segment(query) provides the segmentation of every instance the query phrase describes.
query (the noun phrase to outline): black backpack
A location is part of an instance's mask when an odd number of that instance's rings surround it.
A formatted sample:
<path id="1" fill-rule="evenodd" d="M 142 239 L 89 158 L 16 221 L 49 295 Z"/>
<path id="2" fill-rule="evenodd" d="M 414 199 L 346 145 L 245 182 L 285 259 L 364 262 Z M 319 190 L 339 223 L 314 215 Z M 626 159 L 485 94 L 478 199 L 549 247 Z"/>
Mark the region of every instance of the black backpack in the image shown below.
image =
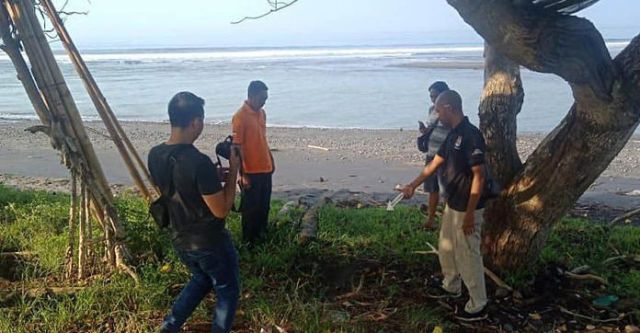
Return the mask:
<path id="1" fill-rule="evenodd" d="M 169 206 L 170 198 L 175 194 L 174 177 L 174 170 L 177 160 L 175 156 L 180 150 L 177 150 L 170 153 L 168 158 L 169 168 L 169 187 L 167 193 L 161 192 L 161 196 L 149 204 L 149 213 L 160 229 L 168 228 L 170 222 Z"/>

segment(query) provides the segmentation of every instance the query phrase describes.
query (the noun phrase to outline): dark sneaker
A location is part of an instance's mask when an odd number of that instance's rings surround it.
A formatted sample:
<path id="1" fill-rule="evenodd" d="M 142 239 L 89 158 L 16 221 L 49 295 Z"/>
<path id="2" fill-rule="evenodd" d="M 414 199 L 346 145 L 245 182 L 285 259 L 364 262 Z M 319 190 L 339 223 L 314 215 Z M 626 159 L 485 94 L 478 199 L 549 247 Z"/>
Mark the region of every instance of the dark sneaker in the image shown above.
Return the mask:
<path id="1" fill-rule="evenodd" d="M 480 321 L 488 318 L 486 307 L 481 310 L 481 311 L 474 313 L 469 313 L 464 310 L 464 308 L 461 309 L 457 308 L 455 312 L 455 316 L 458 320 L 468 322 Z"/>
<path id="2" fill-rule="evenodd" d="M 435 299 L 450 299 L 457 298 L 461 297 L 461 290 L 456 293 L 452 293 L 448 291 L 441 287 L 436 287 L 438 288 L 433 289 L 428 292 L 427 293 L 427 297 Z"/>

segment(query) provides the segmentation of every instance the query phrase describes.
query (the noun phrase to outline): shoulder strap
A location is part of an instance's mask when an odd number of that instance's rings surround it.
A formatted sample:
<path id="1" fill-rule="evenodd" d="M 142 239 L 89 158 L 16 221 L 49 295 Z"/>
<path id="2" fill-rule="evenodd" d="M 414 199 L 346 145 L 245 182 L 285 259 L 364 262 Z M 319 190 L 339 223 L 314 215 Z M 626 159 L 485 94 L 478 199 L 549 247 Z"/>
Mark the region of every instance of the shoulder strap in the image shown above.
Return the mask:
<path id="1" fill-rule="evenodd" d="M 169 154 L 168 158 L 169 172 L 169 185 L 168 192 L 166 196 L 167 199 L 172 197 L 175 192 L 174 179 L 174 171 L 177 160 L 176 156 L 184 149 L 180 148 L 177 148 Z"/>

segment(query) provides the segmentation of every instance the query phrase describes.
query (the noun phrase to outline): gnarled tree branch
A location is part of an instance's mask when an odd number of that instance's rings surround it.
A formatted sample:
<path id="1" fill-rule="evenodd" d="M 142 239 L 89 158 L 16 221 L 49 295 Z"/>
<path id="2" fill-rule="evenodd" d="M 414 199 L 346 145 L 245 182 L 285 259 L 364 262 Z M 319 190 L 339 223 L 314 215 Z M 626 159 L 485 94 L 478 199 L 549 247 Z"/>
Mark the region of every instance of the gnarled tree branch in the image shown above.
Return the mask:
<path id="1" fill-rule="evenodd" d="M 257 16 L 248 16 L 236 21 L 231 22 L 231 24 L 237 24 L 241 23 L 246 20 L 254 20 L 262 18 L 267 16 L 273 13 L 284 9 L 292 5 L 298 1 L 299 0 L 293 0 L 289 2 L 280 2 L 277 0 L 267 0 L 267 1 L 272 8 L 267 12 Z"/>
<path id="2" fill-rule="evenodd" d="M 565 79 L 573 86 L 587 85 L 599 99 L 609 101 L 613 82 L 617 74 L 613 65 L 610 55 L 602 37 L 592 23 L 585 19 L 567 15 L 554 14 L 525 7 L 515 6 L 511 0 L 447 0 L 460 14 L 465 21 L 469 24 L 493 47 L 514 61 L 534 71 L 546 73 L 554 73 Z"/>

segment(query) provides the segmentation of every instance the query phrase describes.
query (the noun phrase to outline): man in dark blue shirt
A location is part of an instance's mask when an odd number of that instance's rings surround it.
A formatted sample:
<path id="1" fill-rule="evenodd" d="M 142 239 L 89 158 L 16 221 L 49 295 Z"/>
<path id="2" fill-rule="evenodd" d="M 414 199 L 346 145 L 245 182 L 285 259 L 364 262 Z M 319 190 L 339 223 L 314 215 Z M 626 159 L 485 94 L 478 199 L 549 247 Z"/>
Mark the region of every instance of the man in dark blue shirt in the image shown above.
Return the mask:
<path id="1" fill-rule="evenodd" d="M 171 125 L 171 136 L 166 142 L 152 148 L 148 157 L 148 165 L 154 184 L 170 199 L 168 205 L 170 221 L 169 228 L 172 244 L 180 259 L 192 273 L 191 279 L 174 302 L 171 312 L 165 317 L 160 332 L 177 332 L 205 296 L 214 289 L 217 297 L 215 316 L 212 324 L 214 333 L 223 332 L 230 332 L 239 298 L 239 278 L 237 253 L 228 232 L 225 228 L 225 219 L 233 204 L 235 196 L 237 173 L 240 161 L 236 153 L 231 151 L 229 175 L 224 187 L 221 184 L 216 168 L 209 157 L 199 151 L 193 144 L 203 131 L 204 109 L 204 100 L 190 92 L 182 92 L 175 95 L 169 103 L 168 111 Z"/>
<path id="2" fill-rule="evenodd" d="M 444 277 L 440 292 L 436 297 L 459 297 L 461 293 L 461 279 L 467 287 L 470 297 L 464 308 L 456 310 L 456 318 L 466 321 L 482 320 L 487 317 L 485 309 L 487 302 L 486 289 L 484 277 L 484 267 L 480 250 L 480 238 L 485 200 L 482 196 L 485 179 L 485 143 L 481 133 L 463 114 L 461 97 L 456 91 L 449 90 L 440 94 L 436 101 L 436 111 L 441 122 L 451 130 L 432 162 L 426 166 L 419 176 L 402 189 L 405 198 L 412 197 L 416 188 L 427 178 L 442 168 L 442 180 L 445 187 L 445 198 L 446 204 L 442 219 L 438 245 L 439 259 Z"/>

